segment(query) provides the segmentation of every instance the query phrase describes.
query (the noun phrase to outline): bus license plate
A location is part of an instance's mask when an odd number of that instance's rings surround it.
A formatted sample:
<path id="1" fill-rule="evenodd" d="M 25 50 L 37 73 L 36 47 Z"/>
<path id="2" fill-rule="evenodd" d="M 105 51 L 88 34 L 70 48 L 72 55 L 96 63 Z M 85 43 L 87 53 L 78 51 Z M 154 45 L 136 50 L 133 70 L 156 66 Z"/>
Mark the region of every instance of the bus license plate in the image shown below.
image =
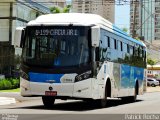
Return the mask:
<path id="1" fill-rule="evenodd" d="M 45 91 L 45 95 L 48 96 L 57 96 L 57 91 Z"/>

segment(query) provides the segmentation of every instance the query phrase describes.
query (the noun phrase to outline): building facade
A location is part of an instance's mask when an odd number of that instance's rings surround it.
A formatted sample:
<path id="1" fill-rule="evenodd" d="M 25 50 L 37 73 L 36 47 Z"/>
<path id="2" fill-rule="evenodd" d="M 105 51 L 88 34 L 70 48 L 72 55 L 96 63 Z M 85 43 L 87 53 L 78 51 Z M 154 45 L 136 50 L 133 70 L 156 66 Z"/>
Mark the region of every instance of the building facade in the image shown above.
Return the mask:
<path id="1" fill-rule="evenodd" d="M 132 2 L 130 6 L 130 35 L 133 36 L 139 36 L 139 35 L 141 31 L 140 32 L 141 22 L 141 12 L 140 11 L 141 9 L 139 4 L 140 4 L 138 0 L 136 3 Z"/>
<path id="2" fill-rule="evenodd" d="M 110 0 L 110 2 L 107 0 L 72 0 L 72 12 L 79 13 L 91 13 L 100 15 L 106 19 L 113 23 L 115 22 L 115 6 Z"/>
<path id="3" fill-rule="evenodd" d="M 130 34 L 133 35 L 133 31 L 135 30 L 138 37 L 141 37 L 146 41 L 150 43 L 154 43 L 154 40 L 160 40 L 160 0 L 137 0 L 137 2 L 131 2 L 130 9 Z M 138 7 L 135 7 L 136 6 Z"/>
<path id="4" fill-rule="evenodd" d="M 154 21 L 155 29 L 155 40 L 160 40 L 160 0 L 155 0 L 155 23 Z"/>
<path id="5" fill-rule="evenodd" d="M 47 7 L 50 8 L 51 7 L 55 7 L 53 6 L 63 8 L 66 6 L 66 0 L 34 0 L 34 1 Z"/>
<path id="6" fill-rule="evenodd" d="M 30 0 L 1 0 L 0 3 L 0 74 L 3 74 L 7 76 L 11 76 L 15 65 L 14 59 L 15 51 L 13 44 L 12 46 L 12 42 L 14 39 L 14 35 L 16 27 L 21 26 L 25 26 L 29 21 L 34 19 L 38 16 L 42 14 L 49 13 L 50 11 L 48 8 L 41 5 L 37 3 Z"/>
<path id="7" fill-rule="evenodd" d="M 147 46 L 148 50 L 147 49 L 148 57 L 153 59 L 157 61 L 159 61 L 160 59 L 160 23 L 160 0 L 134 0 L 130 5 L 130 32 L 131 36 L 136 37 L 140 37 L 144 42 Z M 159 62 L 156 64 L 160 64 Z"/>
<path id="8" fill-rule="evenodd" d="M 152 65 L 147 65 L 147 70 L 148 68 L 147 75 L 149 77 L 156 77 L 160 78 L 160 65 L 156 65 L 150 66 Z"/>

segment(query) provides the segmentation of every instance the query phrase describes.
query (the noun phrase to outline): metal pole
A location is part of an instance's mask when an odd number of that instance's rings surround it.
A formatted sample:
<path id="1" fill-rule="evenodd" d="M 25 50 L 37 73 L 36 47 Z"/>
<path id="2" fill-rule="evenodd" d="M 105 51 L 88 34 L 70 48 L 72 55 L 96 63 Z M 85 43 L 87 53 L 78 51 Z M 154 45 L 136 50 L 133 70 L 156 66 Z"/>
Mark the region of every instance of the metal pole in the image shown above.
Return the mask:
<path id="1" fill-rule="evenodd" d="M 143 26 L 142 23 L 143 19 L 142 21 L 143 17 L 143 9 L 142 11 L 143 5 L 143 0 L 141 0 L 141 28 L 140 35 L 142 38 L 142 30 Z"/>
<path id="2" fill-rule="evenodd" d="M 136 18 L 137 6 L 137 2 L 139 1 L 136 0 L 134 3 L 134 0 L 133 1 L 134 6 L 135 4 L 134 9 L 133 21 L 133 25 L 132 36 L 134 39 L 136 37 L 136 33 L 135 29 L 136 23 Z"/>

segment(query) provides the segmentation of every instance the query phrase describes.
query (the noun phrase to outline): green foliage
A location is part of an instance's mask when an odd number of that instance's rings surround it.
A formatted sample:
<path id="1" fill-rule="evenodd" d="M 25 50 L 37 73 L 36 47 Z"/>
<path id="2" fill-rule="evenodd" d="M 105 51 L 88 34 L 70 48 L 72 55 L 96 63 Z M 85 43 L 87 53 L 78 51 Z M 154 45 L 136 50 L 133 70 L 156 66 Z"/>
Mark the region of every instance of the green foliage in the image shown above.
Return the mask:
<path id="1" fill-rule="evenodd" d="M 135 39 L 139 41 L 140 41 L 140 38 L 138 37 L 133 38 Z"/>
<path id="2" fill-rule="evenodd" d="M 156 64 L 157 62 L 157 61 L 150 58 L 147 58 L 147 64 L 151 65 L 152 66 Z"/>
<path id="3" fill-rule="evenodd" d="M 71 5 L 67 5 L 67 6 L 63 8 L 63 13 L 69 13 L 71 8 Z"/>
<path id="4" fill-rule="evenodd" d="M 12 87 L 14 88 L 18 88 L 20 83 L 20 80 L 18 79 L 11 79 Z"/>
<path id="5" fill-rule="evenodd" d="M 20 84 L 20 80 L 18 79 L 1 79 L 0 82 L 0 90 L 14 89 L 19 87 Z"/>
<path id="6" fill-rule="evenodd" d="M 10 81 L 6 80 L 0 80 L 0 88 L 1 90 L 6 89 L 11 89 L 12 87 L 12 85 Z"/>
<path id="7" fill-rule="evenodd" d="M 66 7 L 63 9 L 63 13 L 69 13 L 70 9 Z"/>
<path id="8" fill-rule="evenodd" d="M 56 7 L 51 7 L 50 9 L 51 13 L 60 13 L 61 12 L 60 8 Z"/>
<path id="9" fill-rule="evenodd" d="M 127 28 L 123 28 L 122 30 L 127 33 L 128 31 L 128 29 Z"/>
<path id="10" fill-rule="evenodd" d="M 69 13 L 70 9 L 71 9 L 71 5 L 67 5 L 67 6 L 62 9 L 62 10 L 58 7 L 51 7 L 50 9 L 51 13 Z"/>

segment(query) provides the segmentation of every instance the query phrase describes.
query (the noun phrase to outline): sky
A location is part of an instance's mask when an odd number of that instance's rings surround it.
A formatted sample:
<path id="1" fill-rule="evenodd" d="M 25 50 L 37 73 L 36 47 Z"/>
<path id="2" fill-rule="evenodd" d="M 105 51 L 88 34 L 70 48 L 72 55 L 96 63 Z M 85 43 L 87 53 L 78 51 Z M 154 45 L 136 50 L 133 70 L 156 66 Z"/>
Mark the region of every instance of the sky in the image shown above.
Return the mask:
<path id="1" fill-rule="evenodd" d="M 130 6 L 128 5 L 116 5 L 115 10 L 115 25 L 120 28 L 127 28 L 128 30 L 129 33 L 129 28 L 130 24 L 129 26 L 130 20 Z"/>

